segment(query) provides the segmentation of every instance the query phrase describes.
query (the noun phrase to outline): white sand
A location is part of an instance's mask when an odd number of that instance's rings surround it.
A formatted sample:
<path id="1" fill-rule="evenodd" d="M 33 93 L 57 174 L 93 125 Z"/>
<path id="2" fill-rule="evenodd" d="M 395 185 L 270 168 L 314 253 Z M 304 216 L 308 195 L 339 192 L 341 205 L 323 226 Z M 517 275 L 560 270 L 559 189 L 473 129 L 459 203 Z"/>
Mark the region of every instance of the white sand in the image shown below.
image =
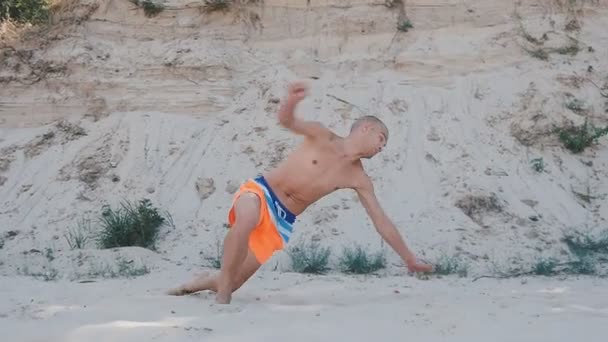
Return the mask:
<path id="1" fill-rule="evenodd" d="M 68 68 L 32 85 L 0 83 L 0 233 L 5 242 L 0 251 L 0 329 L 13 341 L 218 340 L 276 340 L 383 339 L 538 341 L 600 340 L 608 311 L 605 280 L 588 278 L 509 280 L 470 280 L 494 267 L 530 267 L 539 256 L 568 260 L 568 250 L 559 238 L 573 228 L 594 230 L 606 227 L 608 182 L 608 139 L 576 156 L 564 150 L 554 136 L 540 133 L 565 122 L 582 123 L 586 116 L 598 125 L 608 123 L 606 101 L 586 76 L 601 86 L 608 75 L 608 1 L 587 4 L 579 15 L 581 31 L 563 32 L 568 12 L 553 1 L 521 1 L 518 6 L 506 1 L 407 1 L 406 11 L 415 29 L 395 35 L 398 11 L 362 1 L 305 2 L 273 1 L 225 14 L 202 15 L 192 2 L 173 0 L 160 16 L 148 19 L 125 0 L 89 1 L 100 5 L 82 25 L 57 29 L 42 50 L 39 39 L 16 47 L 35 49 L 31 61 L 46 60 Z M 429 262 L 444 254 L 463 256 L 471 264 L 470 277 L 421 280 L 404 274 L 399 258 L 388 250 L 389 268 L 370 280 L 342 276 L 334 271 L 322 278 L 289 274 L 289 259 L 283 251 L 262 268 L 260 276 L 236 294 L 233 307 L 221 309 L 212 305 L 212 296 L 168 298 L 161 293 L 203 269 L 222 235 L 233 186 L 269 168 L 286 155 L 298 140 L 276 124 L 277 102 L 289 80 L 311 77 L 312 93 L 299 110 L 299 115 L 320 121 L 344 135 L 355 117 L 369 113 L 379 115 L 390 127 L 390 141 L 382 156 L 364 163 L 375 180 L 380 201 L 416 253 Z M 173 216 L 175 228 L 163 228 L 156 252 L 135 248 L 99 251 L 91 242 L 83 251 L 70 251 L 63 235 L 85 215 L 96 218 L 102 205 L 146 196 Z M 293 244 L 313 238 L 332 248 L 332 268 L 343 246 L 356 242 L 377 250 L 382 244 L 352 191 L 343 191 L 327 196 L 298 218 Z M 564 47 L 567 34 L 580 40 L 581 51 L 575 56 L 552 54 L 547 62 L 535 59 L 519 47 L 524 43 L 514 11 L 520 15 L 525 29 L 538 40 L 548 31 L 546 46 Z M 105 264 L 115 268 L 117 255 L 151 269 L 150 275 L 130 280 L 96 279 L 97 283 L 77 283 Z M 471 219 L 457 205 L 471 196 L 494 196 L 502 208 L 497 211 L 483 209 Z M 10 56 L 0 74 L 31 81 L 28 67 Z M 589 110 L 577 114 L 564 107 L 573 98 L 583 99 Z M 529 160 L 542 157 L 546 165 L 543 174 L 532 171 Z M 49 283 L 23 274 L 54 275 Z M 589 193 L 591 204 L 574 193 Z M 84 13 L 88 7 L 82 5 L 69 13 Z"/>
<path id="2" fill-rule="evenodd" d="M 1 288 L 3 295 L 0 303 L 9 310 L 1 312 L 0 328 L 14 341 L 222 341 L 325 341 L 341 339 L 356 341 L 386 340 L 461 341 L 569 341 L 582 338 L 591 342 L 605 341 L 603 327 L 608 316 L 608 294 L 606 283 L 592 280 L 560 281 L 531 280 L 523 284 L 518 280 L 500 282 L 492 281 L 423 281 L 401 277 L 368 278 L 322 277 L 308 277 L 291 274 L 268 274 L 254 279 L 243 289 L 230 306 L 215 306 L 211 296 L 169 297 L 159 294 L 177 275 L 173 272 L 135 279 L 87 284 L 63 283 L 37 283 L 25 278 L 2 278 Z"/>

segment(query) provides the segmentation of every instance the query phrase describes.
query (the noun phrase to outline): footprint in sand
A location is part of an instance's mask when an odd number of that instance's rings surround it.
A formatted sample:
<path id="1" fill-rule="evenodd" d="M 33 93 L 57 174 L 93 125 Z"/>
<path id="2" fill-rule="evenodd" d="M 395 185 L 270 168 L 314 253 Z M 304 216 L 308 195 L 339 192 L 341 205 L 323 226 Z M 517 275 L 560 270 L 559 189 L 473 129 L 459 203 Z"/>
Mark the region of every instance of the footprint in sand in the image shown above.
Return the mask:
<path id="1" fill-rule="evenodd" d="M 242 306 L 238 304 L 232 303 L 230 305 L 226 305 L 220 304 L 213 303 L 209 304 L 210 311 L 215 314 L 222 313 L 231 314 L 235 313 L 239 313 L 243 311 L 243 307 Z"/>

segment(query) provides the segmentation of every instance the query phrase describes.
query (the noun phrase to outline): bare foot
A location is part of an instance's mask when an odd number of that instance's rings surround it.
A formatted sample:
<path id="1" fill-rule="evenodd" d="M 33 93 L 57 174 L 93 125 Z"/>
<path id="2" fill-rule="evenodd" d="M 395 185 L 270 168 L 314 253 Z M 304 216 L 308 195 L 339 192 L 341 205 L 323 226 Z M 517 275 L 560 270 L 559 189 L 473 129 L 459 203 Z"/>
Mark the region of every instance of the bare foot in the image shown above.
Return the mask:
<path id="1" fill-rule="evenodd" d="M 200 291 L 204 290 L 211 289 L 209 284 L 210 277 L 209 272 L 204 272 L 204 273 L 197 275 L 194 279 L 187 283 L 175 288 L 166 291 L 166 295 L 181 296 L 191 294 Z"/>
<path id="2" fill-rule="evenodd" d="M 185 285 L 183 285 L 169 290 L 165 292 L 168 295 L 177 296 L 181 296 L 185 295 L 190 294 L 193 292 L 186 289 Z"/>
<path id="3" fill-rule="evenodd" d="M 231 294 L 227 294 L 227 295 L 218 293 L 216 296 L 216 303 L 219 304 L 230 304 L 231 300 Z"/>

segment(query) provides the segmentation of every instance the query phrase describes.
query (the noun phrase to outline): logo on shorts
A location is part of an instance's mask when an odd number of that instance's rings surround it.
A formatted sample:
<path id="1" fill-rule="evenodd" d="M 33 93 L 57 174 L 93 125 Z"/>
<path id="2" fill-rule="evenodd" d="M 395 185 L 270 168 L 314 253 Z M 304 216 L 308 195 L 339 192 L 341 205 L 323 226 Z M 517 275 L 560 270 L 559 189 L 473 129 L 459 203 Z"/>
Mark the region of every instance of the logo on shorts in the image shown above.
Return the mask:
<path id="1" fill-rule="evenodd" d="M 277 209 L 277 213 L 281 219 L 285 220 L 287 216 L 287 214 L 283 208 L 282 208 L 278 202 L 279 201 L 275 201 L 275 205 Z"/>

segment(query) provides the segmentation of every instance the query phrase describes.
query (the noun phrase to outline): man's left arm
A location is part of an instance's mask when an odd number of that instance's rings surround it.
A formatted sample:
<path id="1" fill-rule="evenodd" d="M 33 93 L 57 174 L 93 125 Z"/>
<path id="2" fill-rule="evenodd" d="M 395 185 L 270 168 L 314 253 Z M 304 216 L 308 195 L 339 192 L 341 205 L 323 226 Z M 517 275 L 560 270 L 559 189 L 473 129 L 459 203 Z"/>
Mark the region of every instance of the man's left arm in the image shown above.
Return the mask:
<path id="1" fill-rule="evenodd" d="M 381 236 L 403 260 L 411 272 L 428 272 L 432 271 L 432 266 L 426 264 L 418 263 L 414 254 L 408 247 L 396 227 L 384 212 L 379 203 L 375 194 L 373 184 L 369 178 L 365 177 L 361 184 L 355 188 L 361 202 L 377 231 Z"/>

